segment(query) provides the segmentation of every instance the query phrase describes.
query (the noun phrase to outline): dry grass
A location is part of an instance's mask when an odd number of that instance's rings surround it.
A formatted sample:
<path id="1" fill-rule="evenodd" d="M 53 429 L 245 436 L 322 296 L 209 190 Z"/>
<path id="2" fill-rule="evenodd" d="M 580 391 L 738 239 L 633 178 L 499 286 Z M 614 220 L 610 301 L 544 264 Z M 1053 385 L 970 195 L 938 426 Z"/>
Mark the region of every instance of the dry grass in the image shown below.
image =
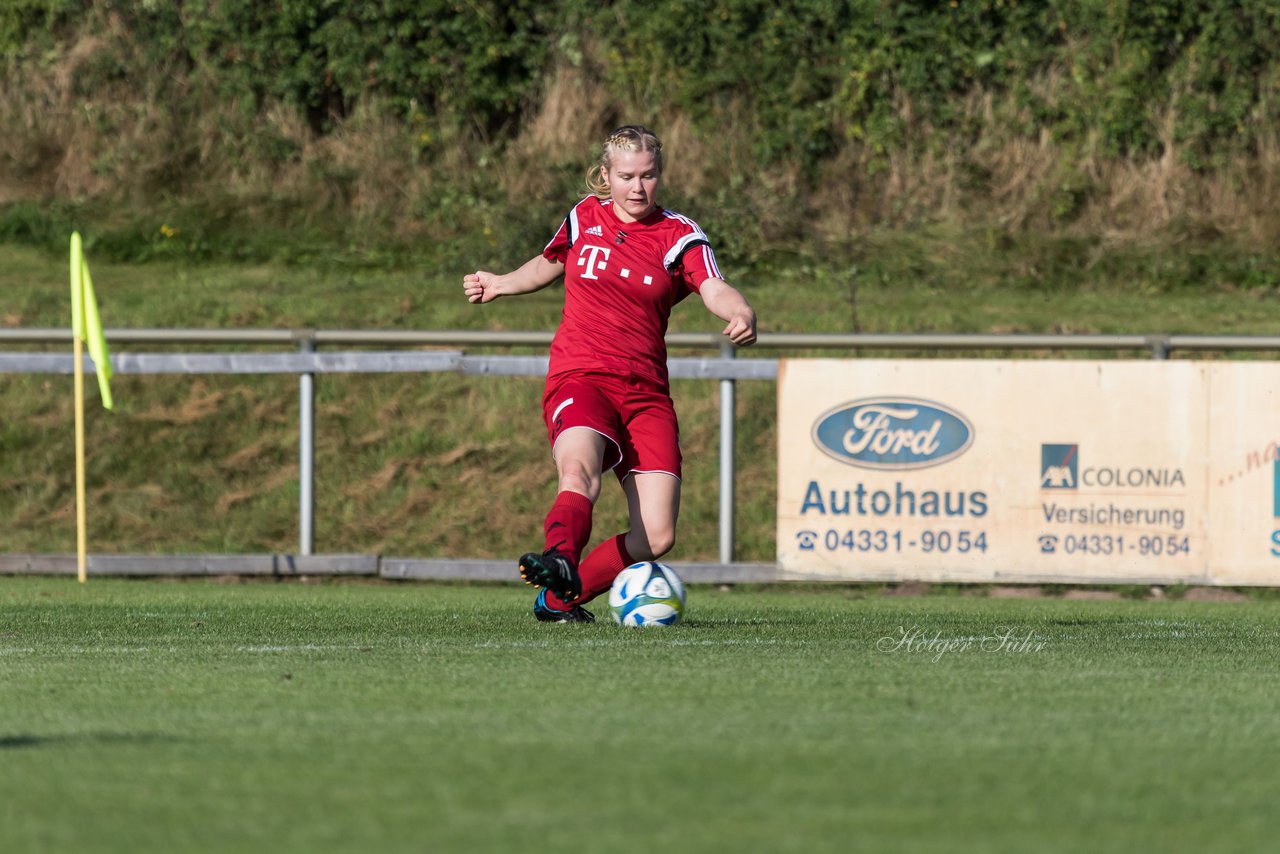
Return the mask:
<path id="1" fill-rule="evenodd" d="M 827 162 L 814 200 L 819 232 L 826 241 L 838 243 L 846 236 L 870 225 L 901 226 L 923 221 L 986 222 L 1012 233 L 1029 230 L 1102 237 L 1107 244 L 1151 243 L 1198 235 L 1225 238 L 1247 249 L 1265 250 L 1275 245 L 1280 226 L 1273 199 L 1280 180 L 1280 134 L 1267 131 L 1254 151 L 1235 153 L 1219 170 L 1199 171 L 1186 164 L 1177 137 L 1179 99 L 1153 107 L 1153 121 L 1161 130 L 1162 151 L 1156 157 L 1111 157 L 1102 152 L 1097 133 L 1079 143 L 1060 142 L 1043 126 L 1036 134 L 1013 134 L 1007 128 L 1032 124 L 1032 117 L 1007 97 L 1002 101 L 990 92 L 977 91 L 963 100 L 963 122 L 982 130 L 962 148 L 938 143 L 935 129 L 919 119 L 909 99 L 899 96 L 895 103 L 907 139 L 900 148 L 887 153 L 877 171 L 867 150 L 857 142 L 847 144 Z M 1061 70 L 1050 70 L 1031 86 L 1048 105 L 1064 95 L 1066 85 Z"/>
<path id="2" fill-rule="evenodd" d="M 269 220 L 283 205 L 305 223 L 323 218 L 405 239 L 461 231 L 494 217 L 480 197 L 499 186 L 513 209 L 563 194 L 568 177 L 585 173 L 601 133 L 620 121 L 645 121 L 659 105 L 609 92 L 589 64 L 557 66 L 510 143 L 499 151 L 466 126 L 449 130 L 427 118 L 402 121 L 387 104 L 365 98 L 330 134 L 316 135 L 299 112 L 275 103 L 253 113 L 220 101 L 198 71 L 159 69 L 164 80 L 85 82 L 96 61 L 127 48 L 128 33 L 105 31 L 73 41 L 55 62 L 0 86 L 0 203 L 99 200 L 122 209 L 189 200 L 229 211 L 224 215 Z M 1242 152 L 1214 172 L 1199 172 L 1186 165 L 1176 138 L 1179 98 L 1150 107 L 1163 136 L 1163 152 L 1151 158 L 1108 158 L 1093 138 L 1063 144 L 1047 131 L 1011 132 L 1033 121 L 1011 98 L 977 90 L 961 101 L 962 124 L 979 129 L 972 140 L 943 140 L 906 95 L 896 94 L 895 105 L 906 139 L 897 149 L 873 156 L 858 139 L 847 140 L 824 164 L 813 186 L 793 163 L 756 167 L 756 130 L 749 104 L 739 101 L 720 107 L 714 135 L 683 113 L 667 111 L 655 119 L 670 151 L 668 181 L 684 198 L 696 196 L 709 207 L 739 206 L 766 237 L 784 244 L 816 237 L 825 245 L 840 245 L 867 226 L 981 220 L 1013 234 L 1026 229 L 1100 235 L 1109 243 L 1164 241 L 1171 235 L 1219 235 L 1250 249 L 1273 247 L 1280 225 L 1272 200 L 1280 180 L 1280 134 L 1273 132 L 1252 152 Z M 1067 96 L 1071 83 L 1063 69 L 1052 69 L 1027 84 L 1049 106 Z M 439 202 L 445 188 L 458 197 L 450 207 Z"/>

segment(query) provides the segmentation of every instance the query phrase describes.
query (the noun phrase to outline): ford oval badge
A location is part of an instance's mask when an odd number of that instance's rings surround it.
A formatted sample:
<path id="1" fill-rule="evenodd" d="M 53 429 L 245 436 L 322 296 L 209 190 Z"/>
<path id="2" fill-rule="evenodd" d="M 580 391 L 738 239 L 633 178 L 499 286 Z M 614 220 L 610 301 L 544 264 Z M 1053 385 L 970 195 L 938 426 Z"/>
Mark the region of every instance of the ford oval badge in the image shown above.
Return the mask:
<path id="1" fill-rule="evenodd" d="M 847 403 L 820 416 L 813 427 L 813 440 L 824 453 L 846 464 L 876 469 L 914 469 L 936 465 L 952 459 L 965 452 L 973 442 L 974 432 L 971 424 L 964 416 L 938 403 L 907 397 L 876 397 Z"/>

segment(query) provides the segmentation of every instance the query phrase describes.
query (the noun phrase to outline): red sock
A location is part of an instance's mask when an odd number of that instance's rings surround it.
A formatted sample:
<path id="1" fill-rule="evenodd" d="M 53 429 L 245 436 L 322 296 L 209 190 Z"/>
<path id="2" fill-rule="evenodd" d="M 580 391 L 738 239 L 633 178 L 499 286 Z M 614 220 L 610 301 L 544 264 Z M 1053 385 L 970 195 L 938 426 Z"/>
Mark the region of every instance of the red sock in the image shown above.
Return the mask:
<path id="1" fill-rule="evenodd" d="M 589 553 L 579 569 L 583 592 L 577 604 L 588 601 L 609 590 L 614 580 L 623 569 L 634 562 L 625 548 L 625 533 L 604 541 Z"/>
<path id="2" fill-rule="evenodd" d="M 580 562 L 582 550 L 589 540 L 591 531 L 593 504 L 585 495 L 570 491 L 562 491 L 557 496 L 544 522 L 544 552 L 553 549 L 566 556 L 576 565 Z"/>
<path id="3" fill-rule="evenodd" d="M 579 568 L 579 573 L 582 583 L 582 594 L 575 603 L 580 605 L 607 591 L 618 574 L 633 562 L 625 547 L 625 534 L 620 534 L 597 545 L 582 562 Z M 548 606 L 556 610 L 568 610 L 570 606 L 548 590 L 545 599 Z"/>

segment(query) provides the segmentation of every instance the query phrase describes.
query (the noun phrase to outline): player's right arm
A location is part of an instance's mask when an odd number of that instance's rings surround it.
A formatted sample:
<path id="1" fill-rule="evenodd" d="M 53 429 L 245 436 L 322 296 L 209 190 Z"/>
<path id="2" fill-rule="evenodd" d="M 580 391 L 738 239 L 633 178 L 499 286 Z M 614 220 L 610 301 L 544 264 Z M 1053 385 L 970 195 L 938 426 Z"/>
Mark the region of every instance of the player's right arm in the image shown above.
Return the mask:
<path id="1" fill-rule="evenodd" d="M 540 254 L 510 273 L 500 275 L 484 271 L 464 275 L 464 293 L 470 303 L 487 303 L 499 297 L 529 293 L 542 289 L 564 274 L 564 264 L 557 261 L 552 261 Z"/>

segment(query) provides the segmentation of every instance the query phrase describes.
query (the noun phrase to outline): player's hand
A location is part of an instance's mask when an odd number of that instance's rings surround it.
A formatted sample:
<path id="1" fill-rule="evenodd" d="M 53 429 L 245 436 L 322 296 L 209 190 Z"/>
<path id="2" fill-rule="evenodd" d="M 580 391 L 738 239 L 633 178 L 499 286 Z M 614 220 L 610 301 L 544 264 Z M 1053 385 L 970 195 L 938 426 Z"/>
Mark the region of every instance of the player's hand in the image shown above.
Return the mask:
<path id="1" fill-rule="evenodd" d="M 755 343 L 757 339 L 755 312 L 748 307 L 741 310 L 734 314 L 722 334 L 729 338 L 736 346 L 749 346 Z"/>
<path id="2" fill-rule="evenodd" d="M 470 303 L 487 303 L 497 298 L 496 278 L 494 274 L 484 271 L 477 271 L 476 273 L 466 274 L 463 281 L 465 295 Z"/>

